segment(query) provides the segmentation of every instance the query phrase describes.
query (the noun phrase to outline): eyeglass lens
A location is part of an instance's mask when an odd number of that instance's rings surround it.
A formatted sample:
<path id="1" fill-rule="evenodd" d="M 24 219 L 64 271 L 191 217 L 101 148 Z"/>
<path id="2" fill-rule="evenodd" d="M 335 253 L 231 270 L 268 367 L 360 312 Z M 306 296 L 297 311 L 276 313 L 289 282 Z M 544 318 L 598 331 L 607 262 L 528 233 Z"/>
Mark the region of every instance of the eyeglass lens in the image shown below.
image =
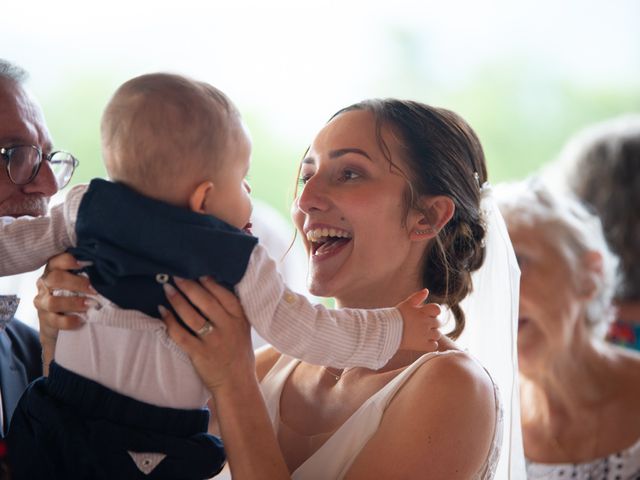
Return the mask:
<path id="1" fill-rule="evenodd" d="M 13 182 L 20 185 L 26 184 L 33 180 L 38 170 L 40 159 L 40 154 L 38 150 L 30 146 L 19 146 L 13 148 L 9 161 L 9 173 Z M 49 159 L 48 164 L 56 180 L 57 187 L 62 188 L 67 185 L 70 180 L 75 168 L 75 162 L 73 157 L 69 154 L 65 152 L 55 152 Z"/>
<path id="2" fill-rule="evenodd" d="M 9 173 L 12 180 L 17 184 L 24 184 L 29 182 L 33 177 L 38 169 L 40 154 L 37 150 L 29 146 L 25 146 L 21 147 L 13 147 L 9 160 Z"/>
<path id="3" fill-rule="evenodd" d="M 75 168 L 74 159 L 71 155 L 65 152 L 56 152 L 50 157 L 49 165 L 56 179 L 58 188 L 62 188 L 67 185 L 70 180 Z"/>

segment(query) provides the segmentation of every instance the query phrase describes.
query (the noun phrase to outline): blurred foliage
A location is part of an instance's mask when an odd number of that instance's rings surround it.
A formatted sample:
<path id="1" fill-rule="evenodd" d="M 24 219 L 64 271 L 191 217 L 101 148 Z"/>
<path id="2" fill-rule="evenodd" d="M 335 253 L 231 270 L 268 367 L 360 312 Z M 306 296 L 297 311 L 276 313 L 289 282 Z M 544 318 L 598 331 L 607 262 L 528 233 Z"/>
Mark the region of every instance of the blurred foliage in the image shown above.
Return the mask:
<path id="1" fill-rule="evenodd" d="M 476 130 L 485 148 L 492 182 L 524 177 L 555 157 L 569 136 L 588 124 L 629 111 L 640 111 L 640 96 L 634 88 L 576 85 L 526 63 L 513 60 L 484 67 L 471 77 L 452 85 L 442 84 L 429 75 L 427 61 L 423 62 L 423 68 L 416 68 L 416 57 L 423 53 L 410 38 L 402 38 L 402 42 L 408 42 L 406 55 L 399 55 L 397 61 L 406 66 L 373 85 L 370 96 L 391 94 L 446 107 L 460 113 Z M 112 74 L 93 74 L 81 75 L 40 97 L 57 147 L 70 150 L 80 159 L 81 165 L 73 179 L 73 183 L 85 182 L 96 176 L 106 176 L 100 155 L 99 124 L 102 111 L 118 83 Z M 288 218 L 296 180 L 297 165 L 303 154 L 299 139 L 288 139 L 276 134 L 270 127 L 270 118 L 279 112 L 248 111 L 245 107 L 244 117 L 253 137 L 253 161 L 249 179 L 254 196 L 271 204 Z M 400 72 L 408 76 L 402 79 Z M 402 89 L 393 87 L 402 84 Z"/>
<path id="2" fill-rule="evenodd" d="M 100 151 L 100 119 L 104 108 L 108 100 L 117 86 L 116 81 L 107 74 L 92 72 L 69 76 L 69 81 L 60 85 L 57 89 L 44 96 L 40 96 L 50 130 L 54 140 L 54 147 L 71 151 L 80 161 L 80 165 L 74 174 L 71 184 L 84 183 L 95 177 L 105 177 L 106 173 L 102 161 Z"/>
<path id="3" fill-rule="evenodd" d="M 521 178 L 537 170 L 545 163 L 553 161 L 568 138 L 579 130 L 594 122 L 632 111 L 640 111 L 640 97 L 637 92 L 610 87 L 598 87 L 588 88 L 548 77 L 530 77 L 526 72 L 504 66 L 481 74 L 465 90 L 449 93 L 445 106 L 463 115 L 476 131 L 484 147 L 489 169 L 489 177 L 493 183 L 506 180 Z"/>

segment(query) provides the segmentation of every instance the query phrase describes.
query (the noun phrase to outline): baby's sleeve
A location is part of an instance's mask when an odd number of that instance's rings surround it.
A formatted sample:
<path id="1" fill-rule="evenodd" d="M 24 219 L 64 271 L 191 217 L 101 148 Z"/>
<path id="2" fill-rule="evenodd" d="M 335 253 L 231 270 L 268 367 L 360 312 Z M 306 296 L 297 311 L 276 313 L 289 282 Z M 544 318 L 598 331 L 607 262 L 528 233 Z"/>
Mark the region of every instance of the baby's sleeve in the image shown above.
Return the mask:
<path id="1" fill-rule="evenodd" d="M 253 252 L 244 276 L 235 288 L 249 321 L 263 338 L 281 352 L 310 363 L 341 368 L 357 366 L 378 369 L 385 365 L 399 347 L 402 335 L 402 316 L 397 308 L 388 308 L 368 310 L 360 309 L 328 309 L 321 305 L 312 304 L 305 296 L 294 292 L 287 288 L 276 267 L 275 261 L 269 257 L 264 247 L 258 244 Z"/>
<path id="2" fill-rule="evenodd" d="M 33 217 L 26 216 L 17 218 L 1 217 L 0 226 L 0 276 L 6 276 L 35 270 L 45 264 L 50 257 L 63 252 L 71 245 L 74 237 L 72 223 L 69 217 L 72 212 L 69 205 L 74 203 L 78 195 L 82 196 L 82 185 L 70 191 L 66 201 L 53 207 L 47 216 Z"/>

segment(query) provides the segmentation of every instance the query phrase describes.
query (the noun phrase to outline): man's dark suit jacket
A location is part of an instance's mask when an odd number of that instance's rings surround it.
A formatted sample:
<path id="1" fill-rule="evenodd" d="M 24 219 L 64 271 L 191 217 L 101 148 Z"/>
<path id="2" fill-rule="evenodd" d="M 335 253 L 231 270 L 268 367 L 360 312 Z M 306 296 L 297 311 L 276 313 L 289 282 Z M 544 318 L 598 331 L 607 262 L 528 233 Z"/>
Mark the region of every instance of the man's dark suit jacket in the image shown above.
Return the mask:
<path id="1" fill-rule="evenodd" d="M 0 438 L 2 438 L 8 429 L 8 425 L 19 399 L 29 383 L 42 375 L 41 349 L 38 334 L 34 329 L 14 318 L 9 323 L 5 330 L 0 332 L 0 384 L 2 399 L 2 406 L 4 422 L 4 431 L 0 431 Z"/>

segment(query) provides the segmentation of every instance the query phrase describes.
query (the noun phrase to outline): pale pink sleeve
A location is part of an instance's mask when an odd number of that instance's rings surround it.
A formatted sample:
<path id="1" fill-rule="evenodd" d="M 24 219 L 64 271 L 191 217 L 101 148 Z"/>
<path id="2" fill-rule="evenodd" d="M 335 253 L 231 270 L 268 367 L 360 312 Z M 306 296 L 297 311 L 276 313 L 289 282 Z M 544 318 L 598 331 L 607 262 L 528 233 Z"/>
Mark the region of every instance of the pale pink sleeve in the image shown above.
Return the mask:
<path id="1" fill-rule="evenodd" d="M 403 324 L 400 312 L 395 308 L 369 310 L 353 309 L 328 309 L 321 305 L 314 305 L 304 296 L 288 289 L 277 270 L 274 260 L 269 257 L 264 247 L 258 244 L 253 252 L 246 272 L 236 289 L 248 320 L 263 338 L 281 352 L 310 363 L 341 368 L 360 366 L 377 370 L 385 365 L 397 350 L 401 342 Z"/>
<path id="2" fill-rule="evenodd" d="M 79 185 L 70 190 L 64 203 L 54 206 L 48 215 L 40 217 L 20 217 L 16 219 L 1 216 L 0 227 L 0 276 L 6 276 L 35 270 L 45 264 L 52 256 L 61 253 L 74 244 L 75 240 L 75 221 L 80 201 L 86 189 L 86 185 Z"/>

